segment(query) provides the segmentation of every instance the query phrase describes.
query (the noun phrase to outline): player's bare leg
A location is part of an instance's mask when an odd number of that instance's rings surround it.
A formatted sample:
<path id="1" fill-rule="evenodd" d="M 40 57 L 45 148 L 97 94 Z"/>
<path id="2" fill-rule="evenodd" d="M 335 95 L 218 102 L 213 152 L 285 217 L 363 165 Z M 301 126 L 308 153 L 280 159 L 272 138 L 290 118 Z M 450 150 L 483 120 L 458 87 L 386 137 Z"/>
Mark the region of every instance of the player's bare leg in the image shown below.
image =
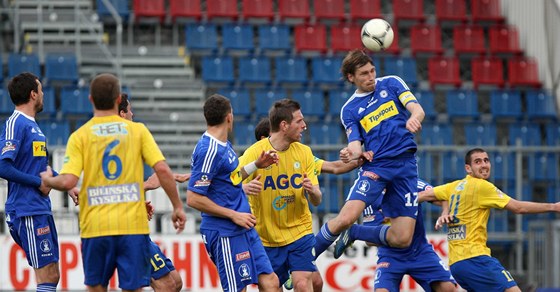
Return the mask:
<path id="1" fill-rule="evenodd" d="M 343 231 L 349 228 L 359 217 L 365 208 L 365 202 L 358 200 L 350 200 L 345 203 L 337 216 L 327 222 L 327 226 L 332 234 L 337 235 Z"/>
<path id="2" fill-rule="evenodd" d="M 520 288 L 517 286 L 513 286 L 515 287 L 511 287 L 505 290 L 505 292 L 521 292 Z"/>
<path id="3" fill-rule="evenodd" d="M 403 248 L 410 246 L 413 236 L 416 223 L 416 219 L 409 217 L 402 216 L 402 217 L 391 218 L 391 227 L 387 231 L 387 236 L 386 234 L 387 242 L 390 247 Z"/>
<path id="4" fill-rule="evenodd" d="M 38 284 L 47 283 L 58 283 L 60 278 L 60 273 L 59 266 L 58 262 L 54 262 L 35 270 L 36 280 Z"/>
<path id="5" fill-rule="evenodd" d="M 279 280 L 276 274 L 274 273 L 270 273 L 272 274 L 260 274 L 258 277 L 258 285 L 259 291 L 271 292 L 272 291 L 278 291 L 279 287 L 280 287 Z"/>
<path id="6" fill-rule="evenodd" d="M 453 292 L 457 290 L 456 286 L 454 283 L 450 282 L 434 282 L 430 285 L 432 289 L 432 290 L 438 292 Z"/>
<path id="7" fill-rule="evenodd" d="M 312 276 L 313 272 L 307 271 L 292 271 L 292 274 L 294 291 L 306 291 L 310 292 L 313 291 L 312 278 Z"/>
<path id="8" fill-rule="evenodd" d="M 172 271 L 166 275 L 158 279 L 157 280 L 152 278 L 150 286 L 157 292 L 178 291 L 180 291 L 182 287 L 182 281 L 179 274 L 178 274 L 176 270 Z"/>
<path id="9" fill-rule="evenodd" d="M 323 281 L 319 271 L 318 270 L 312 273 L 312 279 L 313 291 L 316 292 L 322 292 L 323 285 Z"/>

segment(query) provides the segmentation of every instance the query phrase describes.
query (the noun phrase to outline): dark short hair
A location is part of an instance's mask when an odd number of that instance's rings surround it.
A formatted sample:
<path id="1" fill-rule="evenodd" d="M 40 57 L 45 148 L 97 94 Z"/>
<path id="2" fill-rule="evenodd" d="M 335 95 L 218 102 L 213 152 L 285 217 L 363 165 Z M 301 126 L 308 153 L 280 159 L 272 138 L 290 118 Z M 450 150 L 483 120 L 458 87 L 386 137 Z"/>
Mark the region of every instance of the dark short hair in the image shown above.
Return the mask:
<path id="1" fill-rule="evenodd" d="M 343 79 L 349 81 L 347 75 L 354 75 L 357 69 L 369 63 L 374 64 L 372 58 L 363 50 L 353 50 L 348 53 L 343 60 L 341 66 L 340 71 L 342 75 Z"/>
<path id="2" fill-rule="evenodd" d="M 93 102 L 95 108 L 99 110 L 109 110 L 113 108 L 117 99 L 120 95 L 120 83 L 117 77 L 111 74 L 107 73 L 102 74 L 98 75 L 92 80 L 90 87 L 90 94 L 92 98 Z"/>
<path id="3" fill-rule="evenodd" d="M 24 72 L 19 74 L 11 79 L 8 85 L 8 89 L 11 100 L 14 105 L 17 106 L 28 103 L 30 99 L 30 95 L 32 91 L 38 92 L 38 82 L 39 78 L 33 74 L 29 72 Z"/>
<path id="4" fill-rule="evenodd" d="M 204 116 L 206 120 L 207 126 L 215 126 L 220 124 L 224 122 L 226 117 L 232 110 L 230 101 L 225 97 L 221 95 L 217 94 L 212 94 L 206 101 L 203 107 Z"/>
<path id="5" fill-rule="evenodd" d="M 283 120 L 289 123 L 292 121 L 294 112 L 301 109 L 300 105 L 297 101 L 289 99 L 281 99 L 283 100 L 276 101 L 269 111 L 270 132 L 276 132 L 279 130 L 280 124 Z"/>
<path id="6" fill-rule="evenodd" d="M 465 164 L 467 165 L 471 165 L 472 161 L 472 155 L 476 153 L 483 153 L 487 152 L 483 149 L 481 148 L 473 148 L 466 153 L 465 158 Z"/>
<path id="7" fill-rule="evenodd" d="M 270 133 L 270 122 L 268 118 L 262 118 L 256 126 L 254 132 L 256 141 L 257 140 L 258 141 L 263 137 L 268 137 Z"/>
<path id="8" fill-rule="evenodd" d="M 119 114 L 121 110 L 122 111 L 125 113 L 129 112 L 128 111 L 128 106 L 130 102 L 129 101 L 128 94 L 126 93 L 121 93 L 121 101 L 118 106 Z"/>

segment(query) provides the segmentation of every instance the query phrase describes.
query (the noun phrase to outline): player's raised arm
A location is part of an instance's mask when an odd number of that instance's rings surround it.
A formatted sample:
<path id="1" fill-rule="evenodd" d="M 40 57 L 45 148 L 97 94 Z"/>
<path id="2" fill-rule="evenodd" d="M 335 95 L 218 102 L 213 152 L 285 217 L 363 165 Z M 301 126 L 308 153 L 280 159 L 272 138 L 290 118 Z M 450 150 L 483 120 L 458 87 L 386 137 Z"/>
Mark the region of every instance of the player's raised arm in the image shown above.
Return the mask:
<path id="1" fill-rule="evenodd" d="M 188 190 L 187 193 L 187 205 L 197 210 L 217 217 L 228 218 L 236 224 L 247 229 L 254 227 L 256 223 L 256 218 L 253 214 L 249 213 L 238 212 L 232 209 L 227 208 L 220 206 L 212 201 L 207 196 L 199 194 L 195 192 Z"/>

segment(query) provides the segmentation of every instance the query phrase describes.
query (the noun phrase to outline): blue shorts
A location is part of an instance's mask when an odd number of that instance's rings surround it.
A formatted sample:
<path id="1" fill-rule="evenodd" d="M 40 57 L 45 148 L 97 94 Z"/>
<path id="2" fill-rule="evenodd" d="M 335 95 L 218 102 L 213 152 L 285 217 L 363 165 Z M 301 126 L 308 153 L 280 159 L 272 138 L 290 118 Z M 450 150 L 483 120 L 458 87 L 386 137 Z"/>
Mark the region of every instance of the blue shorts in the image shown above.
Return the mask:
<path id="1" fill-rule="evenodd" d="M 175 268 L 171 260 L 165 256 L 159 246 L 155 243 L 149 239 L 150 249 L 151 276 L 151 278 L 156 279 L 156 280 L 161 278 L 168 274 L 175 269 Z"/>
<path id="2" fill-rule="evenodd" d="M 259 274 L 271 274 L 273 270 L 260 239 L 255 229 L 253 228 L 248 231 L 238 235 L 226 237 L 220 235 L 218 231 L 201 229 L 202 238 L 210 257 L 216 266 L 219 274 L 222 287 L 224 291 L 239 291 L 251 284 L 257 284 Z"/>
<path id="3" fill-rule="evenodd" d="M 59 261 L 59 249 L 57 232 L 52 215 L 36 215 L 32 216 L 16 217 L 14 213 L 7 213 L 7 223 L 10 233 L 16 244 L 20 246 L 24 251 L 26 255 L 28 263 L 33 268 L 38 269 L 51 263 L 55 263 Z"/>
<path id="4" fill-rule="evenodd" d="M 376 160 L 367 166 L 367 170 L 360 171 L 359 175 L 351 189 L 346 200 L 360 200 L 365 202 L 366 206 L 374 205 L 385 189 L 386 191 L 383 196 L 382 205 L 383 212 L 386 217 L 393 218 L 403 216 L 410 217 L 416 219 L 418 207 L 417 198 L 418 194 L 417 187 L 418 182 L 417 163 L 414 154 L 407 152 L 398 157 L 387 159 Z"/>
<path id="5" fill-rule="evenodd" d="M 500 263 L 497 259 L 489 256 L 479 256 L 459 261 L 451 265 L 451 272 L 461 287 L 469 291 L 503 291 L 512 287 L 517 286 L 517 284 L 511 275 Z"/>
<path id="6" fill-rule="evenodd" d="M 413 258 L 402 258 L 384 255 L 378 259 L 375 280 L 374 284 L 375 288 L 384 288 L 390 291 L 399 291 L 399 287 L 402 279 L 405 274 L 409 275 L 426 291 L 432 291 L 430 285 L 432 282 L 449 282 L 456 283 L 448 268 L 441 260 L 430 245 L 425 245 L 419 253 Z"/>
<path id="7" fill-rule="evenodd" d="M 274 270 L 278 277 L 281 285 L 288 280 L 291 271 L 316 271 L 314 246 L 315 244 L 315 237 L 313 234 L 309 234 L 302 237 L 294 242 L 282 247 L 265 247 L 266 252 Z"/>
<path id="8" fill-rule="evenodd" d="M 84 283 L 89 286 L 101 285 L 107 287 L 110 279 L 113 275 L 116 268 L 118 272 L 119 288 L 126 290 L 135 290 L 150 284 L 150 252 L 149 244 L 150 240 L 148 235 L 120 235 L 116 236 L 105 236 L 89 238 L 82 238 L 82 254 L 85 279 Z"/>

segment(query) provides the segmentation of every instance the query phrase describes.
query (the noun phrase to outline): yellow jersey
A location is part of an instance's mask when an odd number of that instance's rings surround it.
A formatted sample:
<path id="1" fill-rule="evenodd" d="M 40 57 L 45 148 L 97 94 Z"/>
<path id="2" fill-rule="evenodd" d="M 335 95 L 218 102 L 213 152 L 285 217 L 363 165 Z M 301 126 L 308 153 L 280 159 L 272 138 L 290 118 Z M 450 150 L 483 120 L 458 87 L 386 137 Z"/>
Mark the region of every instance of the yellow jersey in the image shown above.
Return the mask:
<path id="1" fill-rule="evenodd" d="M 61 174 L 72 174 L 78 177 L 83 173 L 83 179 L 79 197 L 79 218 L 81 237 L 86 238 L 116 235 L 139 234 L 149 234 L 149 229 L 145 204 L 145 198 L 143 182 L 143 162 L 153 167 L 156 163 L 165 159 L 148 129 L 143 124 L 132 122 L 114 115 L 105 117 L 94 117 L 72 134 L 69 139 Z"/>
<path id="2" fill-rule="evenodd" d="M 315 172 L 316 176 L 319 176 L 322 172 L 322 166 L 324 162 L 325 161 L 317 157 L 314 157 L 315 168 Z"/>
<path id="3" fill-rule="evenodd" d="M 245 181 L 249 181 L 261 174 L 260 180 L 263 184 L 263 190 L 260 194 L 253 196 L 249 194 L 248 198 L 252 212 L 257 218 L 256 229 L 264 246 L 269 247 L 281 247 L 294 242 L 304 236 L 312 233 L 312 218 L 307 197 L 302 184 L 304 172 L 314 185 L 318 184 L 313 153 L 309 147 L 294 141 L 286 151 L 278 151 L 279 165 L 274 164 L 264 169 L 258 169 Z M 262 139 L 248 148 L 240 159 L 240 165 L 245 165 L 257 159 L 263 151 L 274 150 L 268 139 Z"/>
<path id="4" fill-rule="evenodd" d="M 434 188 L 434 192 L 437 199 L 448 201 L 450 209 L 449 211 L 450 215 L 454 215 L 458 222 L 448 225 L 449 261 L 449 265 L 459 261 L 482 255 L 491 255 L 491 251 L 487 246 L 487 225 L 491 208 L 503 209 L 509 202 L 512 199 L 491 183 L 486 180 L 477 178 L 467 175 L 464 179 L 456 181 L 440 186 Z"/>

